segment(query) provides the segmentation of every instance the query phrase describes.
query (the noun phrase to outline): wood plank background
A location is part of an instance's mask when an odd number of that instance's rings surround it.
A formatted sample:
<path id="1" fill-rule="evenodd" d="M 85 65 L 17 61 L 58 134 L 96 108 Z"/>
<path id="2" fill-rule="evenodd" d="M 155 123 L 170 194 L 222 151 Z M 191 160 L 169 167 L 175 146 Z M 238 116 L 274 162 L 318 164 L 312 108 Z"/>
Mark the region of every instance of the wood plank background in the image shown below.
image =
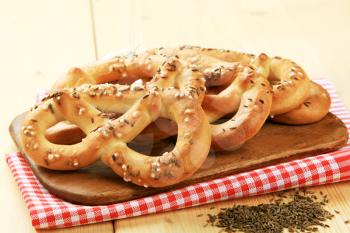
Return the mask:
<path id="1" fill-rule="evenodd" d="M 310 76 L 316 78 L 323 77 L 333 82 L 346 105 L 350 108 L 349 76 L 350 52 L 350 0 L 307 0 L 264 1 L 256 0 L 215 0 L 180 0 L 176 1 L 164 0 L 54 0 L 10 1 L 0 0 L 0 30 L 0 77 L 2 90 L 0 94 L 1 113 L 0 138 L 2 144 L 0 150 L 0 232 L 34 232 L 30 222 L 30 218 L 19 191 L 7 167 L 3 154 L 16 150 L 7 132 L 7 128 L 12 118 L 30 107 L 33 102 L 33 97 L 37 91 L 48 87 L 63 73 L 73 65 L 80 65 L 91 62 L 109 52 L 122 49 L 135 50 L 152 46 L 174 46 L 186 44 L 226 48 L 250 52 L 265 52 L 272 55 L 284 56 L 292 59 L 303 66 Z M 230 206 L 234 203 L 255 204 L 267 201 L 271 195 L 262 196 L 229 201 L 166 213 L 53 231 L 39 231 L 43 232 L 196 232 L 218 232 L 213 228 L 203 228 L 204 220 L 195 216 L 196 214 L 214 212 L 217 208 Z M 330 222 L 332 229 L 320 232 L 349 232 L 350 228 L 342 222 L 350 215 L 349 182 L 313 188 L 329 194 L 331 202 L 329 208 L 339 210 L 344 214 Z M 212 206 L 216 207 L 212 210 L 208 210 Z"/>

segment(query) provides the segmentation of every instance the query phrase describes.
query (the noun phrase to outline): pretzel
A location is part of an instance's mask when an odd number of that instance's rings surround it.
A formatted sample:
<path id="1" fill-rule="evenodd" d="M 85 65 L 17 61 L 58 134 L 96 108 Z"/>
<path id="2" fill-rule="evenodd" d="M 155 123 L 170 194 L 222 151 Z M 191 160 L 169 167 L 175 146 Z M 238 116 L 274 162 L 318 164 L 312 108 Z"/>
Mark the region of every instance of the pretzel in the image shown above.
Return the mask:
<path id="1" fill-rule="evenodd" d="M 230 113 L 237 111 L 230 119 L 223 123 L 217 124 L 211 124 L 212 140 L 212 149 L 217 150 L 234 150 L 258 133 L 264 123 L 270 112 L 272 97 L 268 82 L 265 78 L 255 72 L 252 68 L 246 67 L 243 72 L 240 72 L 233 82 L 225 89 L 217 95 L 205 95 L 203 103 L 203 107 L 206 113 L 209 117 L 209 121 L 212 122 L 222 116 L 224 111 L 219 111 L 217 105 L 225 109 L 223 105 L 227 104 Z M 160 128 L 167 128 L 166 132 L 160 133 L 157 127 L 150 127 L 146 134 L 152 132 L 159 137 L 158 139 L 167 137 L 176 134 L 175 128 L 167 127 L 170 122 L 163 122 Z M 218 105 L 214 104 L 212 109 L 204 107 L 205 106 L 211 106 L 210 102 L 214 99 L 216 103 L 222 102 Z M 234 104 L 230 104 L 230 99 Z"/>
<path id="2" fill-rule="evenodd" d="M 89 165 L 97 160 L 101 155 L 103 161 L 125 180 L 147 187 L 161 187 L 177 183 L 192 175 L 201 165 L 207 157 L 210 146 L 210 128 L 204 112 L 201 107 L 204 83 L 200 73 L 186 69 L 178 60 L 174 59 L 160 66 L 160 72 L 155 75 L 145 95 L 143 90 L 124 90 L 126 96 L 141 95 L 134 103 L 126 112 L 124 102 L 118 95 L 120 86 L 110 84 L 97 86 L 85 85 L 75 88 L 66 88 L 49 96 L 35 109 L 26 116 L 21 133 L 21 139 L 27 153 L 38 165 L 57 170 L 75 170 Z M 152 157 L 138 153 L 129 148 L 126 143 L 130 141 L 137 135 L 150 123 L 159 117 L 164 117 L 174 120 L 178 125 L 178 138 L 174 149 L 160 156 Z M 79 126 L 86 135 L 82 141 L 73 145 L 57 145 L 50 142 L 44 136 L 46 129 L 62 120 L 67 120 Z M 115 120 L 110 120 L 103 117 L 103 113 L 97 109 L 110 109 L 124 114 Z M 180 93 L 186 93 L 184 97 L 178 98 Z M 166 87 L 170 84 L 178 88 Z M 168 78 L 161 78 L 164 74 Z"/>
<path id="3" fill-rule="evenodd" d="M 203 48 L 192 46 L 183 46 L 178 49 L 183 51 L 188 50 L 194 51 L 198 53 L 208 55 L 229 62 L 236 62 L 238 61 L 245 65 L 249 66 L 250 65 L 256 68 L 258 72 L 268 78 L 272 86 L 273 94 L 273 98 L 271 110 L 271 116 L 284 113 L 294 109 L 304 102 L 307 97 L 310 84 L 309 78 L 300 66 L 298 66 L 295 62 L 279 57 L 275 57 L 271 58 L 264 54 L 263 53 L 257 56 L 253 55 L 254 54 L 240 53 L 235 51 L 209 48 Z"/>
<path id="4" fill-rule="evenodd" d="M 45 98 L 41 103 L 33 108 L 25 117 L 21 133 L 21 140 L 24 147 L 25 151 L 38 165 L 52 169 L 59 170 L 73 170 L 88 166 L 96 161 L 100 156 L 98 153 L 102 144 L 103 137 L 101 137 L 101 131 L 97 129 L 102 125 L 107 124 L 108 120 L 97 108 L 93 108 L 87 103 L 87 99 L 92 102 L 92 106 L 108 108 L 109 105 L 105 106 L 103 102 L 108 98 L 112 101 L 116 102 L 121 98 L 117 95 L 111 95 L 112 90 L 107 91 L 108 86 L 110 90 L 112 85 L 96 86 L 89 86 L 85 85 L 77 88 L 64 89 L 54 93 Z M 78 126 L 86 136 L 81 142 L 71 145 L 65 141 L 66 145 L 51 143 L 45 136 L 45 130 L 63 120 L 67 120 Z M 118 92 L 131 92 L 122 86 L 116 85 L 112 88 Z M 117 105 L 113 104 L 113 106 L 119 108 L 114 110 L 124 110 L 122 105 Z M 143 92 L 137 92 L 133 95 L 139 94 L 142 98 Z"/>
<path id="5" fill-rule="evenodd" d="M 281 123 L 290 124 L 294 125 L 307 124 L 321 120 L 328 112 L 330 107 L 331 101 L 330 97 L 327 91 L 321 86 L 315 82 L 311 82 L 311 87 L 310 87 L 307 99 L 301 105 L 289 112 L 279 115 L 274 116 L 271 120 Z"/>
<path id="6" fill-rule="evenodd" d="M 258 56 L 227 50 L 210 49 L 184 46 L 179 49 L 182 50 L 196 50 L 196 53 L 208 55 L 227 61 L 236 62 L 238 61 L 243 64 L 255 67 L 257 71 L 268 79 L 272 85 L 273 96 L 272 105 L 270 113 L 270 119 L 275 122 L 298 125 L 296 124 L 308 124 L 316 122 L 320 120 L 328 113 L 330 106 L 330 98 L 328 93 L 324 88 L 310 80 L 304 70 L 293 61 L 279 57 L 270 58 L 265 54 L 261 54 Z"/>

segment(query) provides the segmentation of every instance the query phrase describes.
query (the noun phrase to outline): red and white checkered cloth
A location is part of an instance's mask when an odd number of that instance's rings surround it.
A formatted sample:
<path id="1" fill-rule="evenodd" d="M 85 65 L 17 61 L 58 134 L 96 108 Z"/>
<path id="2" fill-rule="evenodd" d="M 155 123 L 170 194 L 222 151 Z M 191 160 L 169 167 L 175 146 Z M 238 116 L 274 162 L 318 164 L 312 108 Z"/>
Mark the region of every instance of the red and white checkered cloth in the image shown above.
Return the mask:
<path id="1" fill-rule="evenodd" d="M 6 154 L 7 162 L 23 196 L 32 219 L 32 224 L 36 229 L 55 228 L 60 228 L 105 221 L 173 210 L 230 199 L 255 195 L 287 189 L 294 187 L 310 186 L 342 181 L 350 178 L 350 147 L 349 142 L 347 146 L 335 152 L 293 161 L 277 165 L 225 177 L 207 182 L 200 183 L 164 193 L 121 203 L 103 206 L 87 206 L 77 205 L 63 201 L 51 194 L 40 184 L 27 163 L 20 153 Z M 332 104 L 331 111 L 344 121 L 350 132 L 350 114 L 337 96 L 332 85 L 324 80 L 315 80 L 329 90 L 332 98 Z"/>

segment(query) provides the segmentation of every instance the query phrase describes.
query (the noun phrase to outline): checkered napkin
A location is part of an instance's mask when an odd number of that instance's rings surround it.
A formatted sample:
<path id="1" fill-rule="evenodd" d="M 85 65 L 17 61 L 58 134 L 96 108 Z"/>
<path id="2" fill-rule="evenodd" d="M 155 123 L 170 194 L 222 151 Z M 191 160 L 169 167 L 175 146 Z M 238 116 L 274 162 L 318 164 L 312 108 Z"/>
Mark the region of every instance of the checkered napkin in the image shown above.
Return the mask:
<path id="1" fill-rule="evenodd" d="M 350 178 L 350 143 L 345 147 L 335 152 L 293 161 L 277 165 L 225 177 L 206 182 L 200 183 L 183 188 L 147 197 L 121 203 L 103 206 L 87 206 L 77 205 L 63 201 L 51 194 L 40 184 L 27 163 L 20 153 L 12 153 L 6 155 L 8 165 L 20 189 L 32 219 L 32 224 L 36 229 L 55 228 L 60 228 L 105 221 L 173 210 L 215 202 L 230 199 L 255 195 L 287 189 L 294 187 L 310 186 L 342 181 Z M 324 80 L 315 80 L 328 90 L 332 98 L 331 111 L 343 120 L 350 132 L 350 115 L 335 92 L 333 86 Z"/>

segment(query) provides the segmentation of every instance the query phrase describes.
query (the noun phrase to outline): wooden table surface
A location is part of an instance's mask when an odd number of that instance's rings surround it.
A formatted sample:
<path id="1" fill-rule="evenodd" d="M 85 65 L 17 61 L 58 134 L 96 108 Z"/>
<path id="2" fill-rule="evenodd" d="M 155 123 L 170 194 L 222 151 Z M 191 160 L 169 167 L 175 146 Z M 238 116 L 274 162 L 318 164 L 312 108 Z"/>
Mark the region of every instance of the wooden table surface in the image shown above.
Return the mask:
<path id="1" fill-rule="evenodd" d="M 225 48 L 249 52 L 260 52 L 287 57 L 302 65 L 312 78 L 324 77 L 334 83 L 343 101 L 350 107 L 349 77 L 350 59 L 350 1 L 314 0 L 259 1 L 227 0 L 205 1 L 133 0 L 129 1 L 97 0 L 57 0 L 9 1 L 1 0 L 0 15 L 0 45 L 1 113 L 0 136 L 1 141 L 0 166 L 0 232 L 35 232 L 31 224 L 28 212 L 15 182 L 7 166 L 3 155 L 16 149 L 9 136 L 7 128 L 12 118 L 30 107 L 38 90 L 50 87 L 56 78 L 73 65 L 81 65 L 92 61 L 111 51 L 128 48 L 133 49 L 154 46 L 174 46 L 186 44 Z M 53 231 L 38 231 L 42 232 L 169 232 L 218 232 L 214 227 L 202 228 L 205 220 L 196 216 L 201 213 L 205 214 L 215 212 L 217 208 L 230 206 L 234 203 L 255 204 L 267 201 L 270 195 L 262 196 L 229 201 L 165 213 Z M 313 188 L 315 190 L 321 190 L 330 197 L 329 209 L 338 209 L 342 214 L 329 223 L 331 229 L 320 232 L 350 232 L 350 226 L 342 223 L 350 217 L 350 181 Z M 210 211 L 211 206 L 217 207 Z"/>

